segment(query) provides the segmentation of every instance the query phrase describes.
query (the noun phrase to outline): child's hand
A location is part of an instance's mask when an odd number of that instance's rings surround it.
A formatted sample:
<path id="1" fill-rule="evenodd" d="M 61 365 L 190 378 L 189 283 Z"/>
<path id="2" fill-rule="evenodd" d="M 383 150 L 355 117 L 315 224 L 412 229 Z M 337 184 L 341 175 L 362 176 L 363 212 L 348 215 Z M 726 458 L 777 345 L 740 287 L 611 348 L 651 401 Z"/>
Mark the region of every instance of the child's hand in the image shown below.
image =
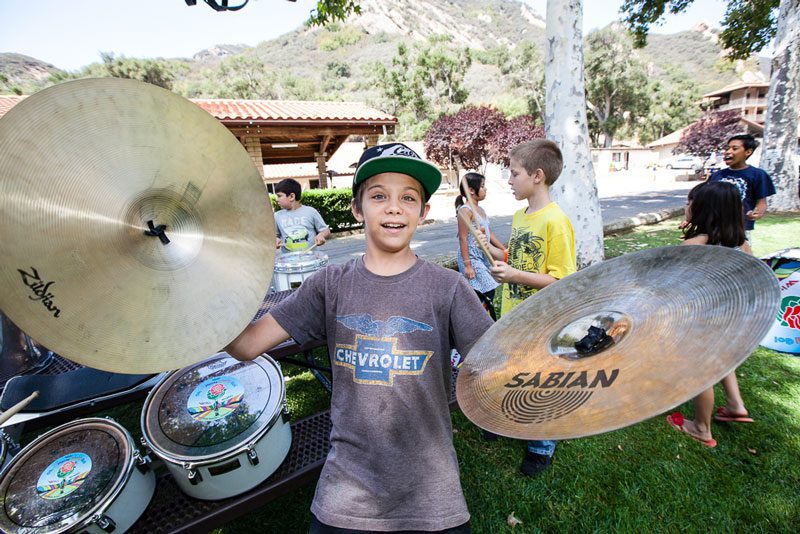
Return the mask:
<path id="1" fill-rule="evenodd" d="M 503 283 L 511 282 L 515 269 L 508 264 L 504 262 L 497 260 L 494 264 L 491 269 L 491 274 L 494 279 L 498 282 Z"/>
<path id="2" fill-rule="evenodd" d="M 317 234 L 315 237 L 315 244 L 318 246 L 322 245 L 326 243 L 326 239 L 321 234 Z"/>
<path id="3" fill-rule="evenodd" d="M 749 210 L 751 211 L 746 212 L 746 218 L 751 221 L 755 221 L 761 218 L 763 215 L 758 213 L 753 210 Z"/>
<path id="4" fill-rule="evenodd" d="M 481 246 L 488 249 L 489 245 L 489 240 L 486 235 L 485 233 L 485 229 L 481 227 L 481 228 L 478 229 L 480 230 L 477 234 L 478 239 L 481 244 Z"/>
<path id="5" fill-rule="evenodd" d="M 678 229 L 682 229 L 681 230 L 685 228 L 689 225 L 689 221 L 685 220 L 684 220 L 678 225 Z"/>
<path id="6" fill-rule="evenodd" d="M 466 278 L 471 280 L 475 278 L 476 274 L 474 268 L 470 265 L 465 265 L 464 272 Z"/>

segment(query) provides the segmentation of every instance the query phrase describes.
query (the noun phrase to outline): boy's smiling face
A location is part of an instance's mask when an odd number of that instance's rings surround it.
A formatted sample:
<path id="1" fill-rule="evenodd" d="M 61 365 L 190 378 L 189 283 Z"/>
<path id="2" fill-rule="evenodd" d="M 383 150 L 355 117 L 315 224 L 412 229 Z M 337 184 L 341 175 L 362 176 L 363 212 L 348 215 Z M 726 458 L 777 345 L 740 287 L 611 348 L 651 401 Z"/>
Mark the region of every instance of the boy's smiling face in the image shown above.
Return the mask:
<path id="1" fill-rule="evenodd" d="M 402 173 L 389 172 L 376 175 L 365 181 L 359 189 L 358 193 L 361 197 L 361 212 L 353 205 L 352 211 L 357 221 L 364 223 L 368 249 L 373 246 L 377 252 L 392 253 L 401 252 L 409 247 L 413 235 L 419 223 L 427 214 L 430 206 L 425 203 L 421 184 L 413 178 Z"/>
<path id="2" fill-rule="evenodd" d="M 739 169 L 745 167 L 747 158 L 752 154 L 753 150 L 745 148 L 743 140 L 734 139 L 729 142 L 724 152 L 724 161 L 731 169 Z"/>

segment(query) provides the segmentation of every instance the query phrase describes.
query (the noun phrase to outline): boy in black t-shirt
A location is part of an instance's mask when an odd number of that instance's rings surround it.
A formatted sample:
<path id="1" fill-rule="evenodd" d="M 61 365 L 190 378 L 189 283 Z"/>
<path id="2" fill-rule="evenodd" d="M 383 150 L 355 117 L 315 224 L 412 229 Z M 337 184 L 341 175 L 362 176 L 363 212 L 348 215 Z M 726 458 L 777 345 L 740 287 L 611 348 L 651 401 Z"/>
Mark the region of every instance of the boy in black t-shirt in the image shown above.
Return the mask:
<path id="1" fill-rule="evenodd" d="M 756 220 L 762 218 L 768 208 L 766 198 L 776 193 L 774 185 L 768 174 L 762 169 L 748 165 L 746 161 L 752 154 L 759 144 L 752 135 L 746 134 L 731 136 L 724 152 L 724 160 L 728 167 L 715 172 L 709 177 L 709 182 L 722 181 L 731 183 L 737 187 L 741 195 L 746 234 L 748 242 L 752 245 L 752 238 L 751 234 Z"/>

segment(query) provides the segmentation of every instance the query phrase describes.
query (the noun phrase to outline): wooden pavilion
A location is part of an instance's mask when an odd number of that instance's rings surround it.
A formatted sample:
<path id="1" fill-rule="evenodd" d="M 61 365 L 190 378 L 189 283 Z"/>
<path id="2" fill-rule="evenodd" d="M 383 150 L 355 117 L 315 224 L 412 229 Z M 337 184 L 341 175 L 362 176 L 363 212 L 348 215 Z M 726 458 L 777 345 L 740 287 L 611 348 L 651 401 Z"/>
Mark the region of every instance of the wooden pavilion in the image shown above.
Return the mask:
<path id="1" fill-rule="evenodd" d="M 394 133 L 397 118 L 356 102 L 244 100 L 226 99 L 189 99 L 219 120 L 245 147 L 260 175 L 264 178 L 264 165 L 292 163 L 315 163 L 319 179 L 318 186 L 326 189 L 329 185 L 327 162 L 331 155 L 352 135 L 361 136 L 365 142 L 365 147 L 377 145 L 379 136 Z M 16 95 L 6 96 L 0 95 L 0 117 L 25 97 Z"/>

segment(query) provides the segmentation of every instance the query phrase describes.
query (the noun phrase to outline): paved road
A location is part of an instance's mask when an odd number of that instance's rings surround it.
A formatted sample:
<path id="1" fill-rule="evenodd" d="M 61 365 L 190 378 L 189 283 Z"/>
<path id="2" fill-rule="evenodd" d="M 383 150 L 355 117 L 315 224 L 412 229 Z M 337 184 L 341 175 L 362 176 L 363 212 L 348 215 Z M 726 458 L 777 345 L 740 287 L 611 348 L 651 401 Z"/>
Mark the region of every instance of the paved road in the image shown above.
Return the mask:
<path id="1" fill-rule="evenodd" d="M 642 213 L 650 213 L 685 205 L 686 186 L 673 189 L 650 192 L 641 192 L 625 196 L 615 196 L 600 199 L 603 221 L 604 225 L 623 218 L 634 217 Z M 419 227 L 411 246 L 420 257 L 431 259 L 455 254 L 457 243 L 457 226 L 454 220 L 423 225 Z M 331 263 L 343 263 L 362 254 L 364 250 L 364 238 L 361 234 L 332 239 L 318 249 L 327 254 Z M 510 235 L 512 215 L 492 217 L 492 230 L 506 243 Z"/>

